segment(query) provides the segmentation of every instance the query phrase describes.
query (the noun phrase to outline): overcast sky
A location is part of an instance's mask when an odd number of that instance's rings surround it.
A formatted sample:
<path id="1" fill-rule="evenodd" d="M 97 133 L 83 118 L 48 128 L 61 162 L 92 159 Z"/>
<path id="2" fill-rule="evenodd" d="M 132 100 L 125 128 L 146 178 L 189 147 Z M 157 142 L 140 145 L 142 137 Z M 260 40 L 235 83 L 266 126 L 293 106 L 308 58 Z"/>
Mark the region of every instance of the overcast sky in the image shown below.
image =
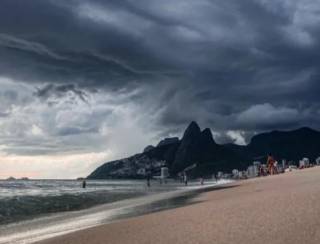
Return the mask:
<path id="1" fill-rule="evenodd" d="M 27 176 L 37 178 L 70 178 L 87 175 L 101 163 L 142 151 L 145 146 L 157 143 L 162 137 L 179 136 L 191 120 L 195 120 L 203 127 L 210 127 L 217 142 L 223 143 L 233 141 L 239 144 L 246 144 L 255 133 L 277 129 L 290 129 L 307 126 L 320 130 L 320 2 L 311 0 L 103 0 L 0 0 L 0 178 Z"/>

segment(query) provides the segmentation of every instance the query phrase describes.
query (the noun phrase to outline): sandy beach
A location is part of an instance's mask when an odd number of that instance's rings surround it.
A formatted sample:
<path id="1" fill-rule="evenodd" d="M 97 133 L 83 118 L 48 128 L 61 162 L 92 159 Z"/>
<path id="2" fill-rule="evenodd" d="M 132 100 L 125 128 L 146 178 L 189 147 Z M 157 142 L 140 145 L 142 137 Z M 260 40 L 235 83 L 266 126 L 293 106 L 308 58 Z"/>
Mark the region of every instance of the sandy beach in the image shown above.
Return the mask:
<path id="1" fill-rule="evenodd" d="M 123 220 L 118 222 L 104 225 L 76 232 L 40 242 L 44 244 L 85 243 L 100 244 L 104 243 L 117 244 L 184 243 L 196 244 L 229 243 L 300 243 L 320 243 L 320 167 L 317 167 L 279 175 L 236 182 L 212 191 L 201 194 L 193 204 L 187 206 Z"/>

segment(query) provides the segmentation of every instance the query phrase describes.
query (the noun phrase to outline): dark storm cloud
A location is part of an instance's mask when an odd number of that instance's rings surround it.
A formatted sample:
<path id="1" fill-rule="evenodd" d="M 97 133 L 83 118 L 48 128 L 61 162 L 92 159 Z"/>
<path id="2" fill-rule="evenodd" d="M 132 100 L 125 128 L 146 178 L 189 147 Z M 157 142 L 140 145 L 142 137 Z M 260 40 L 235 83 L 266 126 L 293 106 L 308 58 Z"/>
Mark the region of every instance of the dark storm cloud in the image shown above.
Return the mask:
<path id="1" fill-rule="evenodd" d="M 320 128 L 318 124 L 320 83 L 319 84 L 320 46 L 319 16 L 320 4 L 310 0 L 298 1 L 234 0 L 224 1 L 216 0 L 152 1 L 148 0 L 132 1 L 104 1 L 100 0 L 88 1 L 42 1 L 2 0 L 0 4 L 0 71 L 2 75 L 40 87 L 34 95 L 44 99 L 54 96 L 59 98 L 71 93 L 87 102 L 87 94 L 99 91 L 125 91 L 129 93 L 131 88 L 140 89 L 139 95 L 131 97 L 132 101 L 145 107 L 146 112 L 155 113 L 157 126 L 167 131 L 181 130 L 190 120 L 198 120 L 201 124 L 222 133 L 230 130 L 244 131 L 245 136 L 257 131 L 279 128 L 292 128 L 304 125 Z M 75 128 L 65 133 L 77 132 Z"/>
<path id="2" fill-rule="evenodd" d="M 87 102 L 87 95 L 85 91 L 78 89 L 74 84 L 56 85 L 52 84 L 48 84 L 41 88 L 40 89 L 39 87 L 35 93 L 38 97 L 43 99 L 47 99 L 53 96 L 59 98 L 63 97 L 67 94 L 65 93 L 71 93 L 76 96 L 80 98 L 83 102 Z"/>

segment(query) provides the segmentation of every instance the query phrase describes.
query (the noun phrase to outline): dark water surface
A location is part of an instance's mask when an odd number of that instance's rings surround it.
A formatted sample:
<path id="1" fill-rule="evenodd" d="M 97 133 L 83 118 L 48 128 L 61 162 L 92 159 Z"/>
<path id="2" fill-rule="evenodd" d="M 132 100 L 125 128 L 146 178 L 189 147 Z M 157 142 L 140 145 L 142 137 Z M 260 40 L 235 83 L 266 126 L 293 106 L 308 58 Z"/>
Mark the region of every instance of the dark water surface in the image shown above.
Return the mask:
<path id="1" fill-rule="evenodd" d="M 141 196 L 145 195 L 174 190 L 178 188 L 174 184 L 162 185 L 155 183 L 153 187 L 147 188 L 144 181 L 116 180 L 94 181 L 88 181 L 86 190 L 81 188 L 81 181 L 63 180 L 21 180 L 17 181 L 0 181 L 0 225 L 6 224 L 18 221 L 29 219 L 47 214 L 61 212 L 85 209 L 91 207 L 98 205 Z"/>
<path id="2" fill-rule="evenodd" d="M 24 203 L 24 207 L 18 206 L 18 209 L 13 210 L 12 215 L 13 223 L 0 225 L 0 244 L 7 243 L 26 244 L 87 228 L 116 221 L 125 218 L 137 216 L 145 214 L 195 203 L 200 200 L 196 198 L 201 192 L 223 189 L 228 186 L 222 186 L 230 181 L 208 182 L 202 187 L 198 182 L 193 182 L 186 187 L 174 182 L 164 185 L 153 182 L 151 189 L 145 186 L 145 182 L 137 181 L 117 182 L 106 181 L 97 183 L 100 187 L 82 190 L 78 187 L 58 190 L 54 192 L 46 190 L 40 194 L 16 194 L 10 197 L 3 197 L 0 202 L 8 204 L 8 209 L 14 209 L 14 206 L 10 206 L 10 202 L 15 204 Z M 10 216 L 5 218 L 3 223 L 9 223 Z M 71 182 L 58 182 L 60 186 Z M 16 221 L 24 217 L 28 219 L 25 221 Z M 69 211 L 73 209 L 84 209 L 79 211 Z M 99 205 L 91 208 L 86 207 L 97 204 Z M 78 186 L 79 183 L 72 182 L 71 183 Z M 30 212 L 24 213 L 23 208 Z M 31 204 L 27 204 L 29 197 Z M 99 204 L 105 201 L 108 202 L 105 204 Z M 21 213 L 21 217 L 17 213 Z"/>
<path id="3" fill-rule="evenodd" d="M 11 223 L 36 218 L 50 214 L 64 212 L 86 209 L 103 204 L 116 202 L 122 200 L 155 194 L 163 192 L 168 192 L 181 189 L 190 189 L 199 186 L 199 181 L 191 182 L 187 188 L 177 182 L 171 181 L 167 184 L 160 185 L 158 181 L 153 181 L 150 188 L 146 187 L 146 182 L 142 180 L 93 180 L 87 181 L 87 187 L 83 190 L 81 186 L 82 181 L 70 180 L 17 180 L 15 181 L 0 181 L 0 226 Z"/>

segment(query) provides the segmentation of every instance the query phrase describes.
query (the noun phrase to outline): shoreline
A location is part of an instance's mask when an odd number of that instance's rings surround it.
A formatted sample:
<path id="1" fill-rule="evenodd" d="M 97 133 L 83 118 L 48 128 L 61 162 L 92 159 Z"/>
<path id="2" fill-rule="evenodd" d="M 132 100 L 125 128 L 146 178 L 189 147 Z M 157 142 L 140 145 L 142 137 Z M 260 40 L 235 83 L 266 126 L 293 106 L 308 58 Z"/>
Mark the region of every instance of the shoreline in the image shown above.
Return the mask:
<path id="1" fill-rule="evenodd" d="M 187 243 L 193 244 L 232 243 L 246 244 L 251 243 L 274 243 L 278 244 L 287 243 L 299 244 L 304 243 L 315 244 L 320 242 L 320 204 L 320 166 L 288 173 L 266 177 L 250 179 L 229 184 L 229 188 L 215 191 L 209 191 L 197 196 L 197 201 L 193 204 L 177 208 L 126 219 L 120 221 L 91 228 L 39 242 L 39 244 L 71 244 L 75 243 L 80 244 L 84 243 L 97 244 L 103 243 L 122 244 L 174 243 L 178 244 Z"/>
<path id="2" fill-rule="evenodd" d="M 5 243 L 32 243 L 78 231 L 84 230 L 106 224 L 112 223 L 124 219 L 173 208 L 179 207 L 184 205 L 191 204 L 192 200 L 195 196 L 208 189 L 221 187 L 230 182 L 231 181 L 221 181 L 216 184 L 210 184 L 202 186 L 192 186 L 185 189 L 182 186 L 181 189 L 134 198 L 119 201 L 100 205 L 87 209 L 79 211 L 75 211 L 53 214 L 37 219 L 10 224 L 6 226 L 0 226 L 0 244 Z"/>

